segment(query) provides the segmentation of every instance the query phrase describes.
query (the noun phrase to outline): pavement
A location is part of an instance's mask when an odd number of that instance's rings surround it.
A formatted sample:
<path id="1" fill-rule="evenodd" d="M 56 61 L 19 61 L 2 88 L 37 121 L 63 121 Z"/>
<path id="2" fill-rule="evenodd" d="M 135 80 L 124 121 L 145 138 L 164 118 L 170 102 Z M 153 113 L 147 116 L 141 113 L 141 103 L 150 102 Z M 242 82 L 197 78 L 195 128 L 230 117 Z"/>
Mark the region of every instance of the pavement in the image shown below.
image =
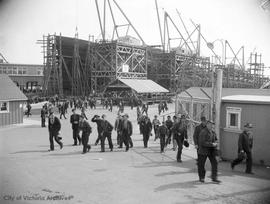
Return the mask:
<path id="1" fill-rule="evenodd" d="M 134 134 L 132 138 L 135 146 L 126 153 L 124 149 L 118 149 L 117 145 L 111 153 L 107 144 L 105 153 L 100 153 L 100 146 L 93 145 L 97 136 L 96 125 L 90 122 L 94 132 L 90 135 L 90 143 L 92 147 L 89 153 L 82 155 L 82 146 L 73 146 L 72 132 L 68 113 L 67 118 L 61 120 L 62 125 L 61 134 L 64 144 L 64 148 L 60 150 L 59 146 L 55 144 L 55 151 L 49 153 L 49 138 L 47 128 L 40 128 L 40 115 L 33 115 L 25 119 L 23 124 L 5 127 L 0 129 L 0 203 L 20 203 L 25 204 L 32 203 L 95 204 L 139 204 L 164 203 L 168 204 L 193 203 L 235 203 L 239 204 L 270 203 L 270 169 L 263 166 L 254 166 L 255 175 L 244 174 L 245 164 L 238 165 L 232 172 L 229 162 L 220 161 L 218 166 L 219 172 L 218 176 L 222 183 L 218 184 L 211 182 L 210 173 L 211 167 L 208 160 L 206 164 L 206 181 L 203 185 L 198 180 L 196 161 L 196 151 L 192 145 L 188 148 L 183 149 L 182 163 L 176 163 L 176 153 L 170 145 L 164 153 L 160 153 L 159 140 L 154 141 L 154 136 L 150 137 L 149 148 L 143 148 L 143 142 L 136 121 L 136 109 L 126 108 L 125 113 L 129 114 L 134 126 Z M 109 121 L 114 124 L 116 113 L 115 106 L 112 113 L 99 107 L 95 110 L 86 110 L 89 121 L 94 114 L 106 114 Z M 157 105 L 149 107 L 149 114 L 152 118 L 157 112 Z M 174 105 L 170 103 L 168 112 L 174 112 Z M 116 133 L 113 131 L 113 143 L 116 144 Z"/>

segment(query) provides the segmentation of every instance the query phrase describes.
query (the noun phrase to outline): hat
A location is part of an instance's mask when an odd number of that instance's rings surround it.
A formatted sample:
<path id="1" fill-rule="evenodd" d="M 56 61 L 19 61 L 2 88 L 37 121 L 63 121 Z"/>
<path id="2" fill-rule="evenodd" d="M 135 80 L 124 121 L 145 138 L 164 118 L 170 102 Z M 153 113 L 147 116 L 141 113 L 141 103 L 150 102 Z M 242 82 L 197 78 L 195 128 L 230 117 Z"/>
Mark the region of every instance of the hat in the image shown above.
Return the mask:
<path id="1" fill-rule="evenodd" d="M 250 123 L 246 123 L 244 126 L 244 127 L 249 128 L 253 128 L 252 124 Z"/>
<path id="2" fill-rule="evenodd" d="M 208 120 L 207 123 L 215 124 L 212 120 Z"/>
<path id="3" fill-rule="evenodd" d="M 204 116 L 203 115 L 200 119 L 202 120 L 200 121 L 206 121 L 206 117 Z"/>
<path id="4" fill-rule="evenodd" d="M 184 145 L 185 147 L 189 147 L 189 142 L 186 140 L 184 140 Z"/>

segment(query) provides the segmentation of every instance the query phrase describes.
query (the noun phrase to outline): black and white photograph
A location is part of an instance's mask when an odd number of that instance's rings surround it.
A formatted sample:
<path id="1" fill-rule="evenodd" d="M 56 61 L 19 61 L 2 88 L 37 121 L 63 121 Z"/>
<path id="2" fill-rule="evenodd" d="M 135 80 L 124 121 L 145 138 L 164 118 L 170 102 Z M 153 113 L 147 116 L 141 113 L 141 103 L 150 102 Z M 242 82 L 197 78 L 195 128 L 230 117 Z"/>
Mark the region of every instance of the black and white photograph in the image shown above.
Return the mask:
<path id="1" fill-rule="evenodd" d="M 0 0 L 0 204 L 270 204 L 270 0 Z"/>

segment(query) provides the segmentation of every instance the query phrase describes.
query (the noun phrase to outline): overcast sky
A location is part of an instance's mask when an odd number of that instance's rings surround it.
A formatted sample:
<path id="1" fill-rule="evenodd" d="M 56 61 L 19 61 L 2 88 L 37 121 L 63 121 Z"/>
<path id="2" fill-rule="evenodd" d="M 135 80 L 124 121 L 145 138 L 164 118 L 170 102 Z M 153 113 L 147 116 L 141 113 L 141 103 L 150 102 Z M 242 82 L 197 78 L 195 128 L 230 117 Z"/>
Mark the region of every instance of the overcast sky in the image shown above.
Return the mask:
<path id="1" fill-rule="evenodd" d="M 0 51 L 10 63 L 30 63 L 39 64 L 43 63 L 40 45 L 36 44 L 36 41 L 46 34 L 61 33 L 65 36 L 74 36 L 76 25 L 78 28 L 79 38 L 88 39 L 88 35 L 94 35 L 96 39 L 101 37 L 96 8 L 94 0 L 0 0 Z M 261 0 L 158 0 L 161 19 L 163 19 L 163 10 L 167 11 L 178 25 L 180 25 L 179 17 L 177 16 L 176 9 L 180 12 L 186 23 L 190 32 L 193 28 L 189 18 L 201 26 L 202 33 L 208 41 L 213 41 L 216 39 L 226 39 L 236 51 L 243 45 L 245 46 L 246 60 L 251 51 L 256 48 L 256 51 L 263 56 L 263 62 L 270 67 L 270 12 L 266 12 L 260 8 Z M 129 18 L 147 44 L 152 45 L 160 44 L 160 38 L 154 0 L 116 0 Z M 115 16 L 118 24 L 125 23 L 118 10 L 114 6 Z M 113 34 L 109 24 L 112 24 L 108 13 L 107 18 L 108 26 L 106 36 L 109 37 Z M 221 44 L 216 42 L 215 47 L 216 53 L 221 55 Z M 176 32 L 172 30 L 172 36 L 177 37 Z M 207 50 L 205 45 L 202 43 L 202 49 Z M 125 30 L 123 29 L 120 35 L 124 35 Z M 100 0 L 100 7 L 102 7 L 102 1 Z M 206 51 L 202 54 L 208 55 Z M 130 35 L 135 35 L 131 31 Z M 182 28 L 181 32 L 185 33 Z"/>

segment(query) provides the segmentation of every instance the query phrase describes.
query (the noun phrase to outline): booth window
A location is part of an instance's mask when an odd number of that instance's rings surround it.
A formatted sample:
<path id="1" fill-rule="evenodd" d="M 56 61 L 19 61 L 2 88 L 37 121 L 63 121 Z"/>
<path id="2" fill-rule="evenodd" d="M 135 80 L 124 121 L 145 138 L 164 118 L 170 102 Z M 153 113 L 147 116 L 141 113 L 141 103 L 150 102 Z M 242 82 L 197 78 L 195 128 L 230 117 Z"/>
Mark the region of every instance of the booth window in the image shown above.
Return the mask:
<path id="1" fill-rule="evenodd" d="M 240 130 L 241 126 L 241 108 L 235 107 L 227 107 L 226 110 L 226 128 Z"/>
<path id="2" fill-rule="evenodd" d="M 9 111 L 9 106 L 8 102 L 1 102 L 0 100 L 0 113 L 10 112 Z"/>

